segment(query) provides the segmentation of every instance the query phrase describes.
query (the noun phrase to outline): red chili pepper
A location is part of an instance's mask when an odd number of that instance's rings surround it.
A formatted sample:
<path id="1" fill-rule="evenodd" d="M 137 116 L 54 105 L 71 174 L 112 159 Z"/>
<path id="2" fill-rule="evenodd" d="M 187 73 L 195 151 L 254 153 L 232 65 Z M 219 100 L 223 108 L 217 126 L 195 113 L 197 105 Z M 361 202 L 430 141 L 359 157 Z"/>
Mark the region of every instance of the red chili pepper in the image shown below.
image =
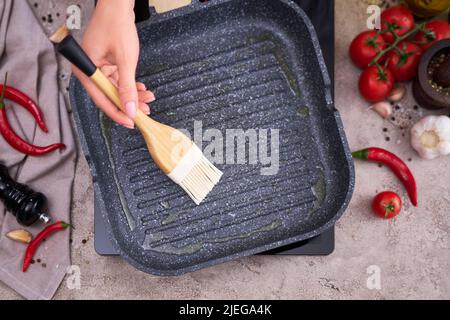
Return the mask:
<path id="1" fill-rule="evenodd" d="M 363 150 L 352 153 L 352 156 L 357 159 L 366 160 L 374 162 L 381 163 L 385 165 L 393 171 L 395 175 L 399 178 L 405 187 L 407 191 L 411 201 L 416 208 L 418 204 L 418 198 L 417 187 L 415 179 L 412 173 L 406 164 L 398 157 L 392 153 L 386 150 L 378 148 L 369 148 L 364 150 Z"/>
<path id="2" fill-rule="evenodd" d="M 47 146 L 43 147 L 37 146 L 30 144 L 21 138 L 15 133 L 11 127 L 6 114 L 5 106 L 4 101 L 6 90 L 7 73 L 5 76 L 5 86 L 3 84 L 0 99 L 0 131 L 1 135 L 5 138 L 9 145 L 18 151 L 28 155 L 37 156 L 41 156 L 49 153 L 57 149 L 65 148 L 66 146 L 60 143 Z"/>
<path id="3" fill-rule="evenodd" d="M 60 221 L 47 227 L 37 235 L 35 239 L 30 242 L 26 250 L 23 266 L 23 272 L 26 272 L 32 260 L 37 249 L 42 241 L 47 238 L 52 234 L 58 231 L 66 230 L 70 225 L 64 222 Z"/>
<path id="4" fill-rule="evenodd" d="M 11 147 L 22 153 L 33 156 L 41 156 L 49 153 L 57 149 L 62 149 L 66 147 L 65 144 L 60 143 L 47 146 L 43 147 L 30 144 L 24 140 L 15 133 L 11 127 L 7 118 L 5 107 L 0 107 L 0 133 L 5 139 Z"/>
<path id="5" fill-rule="evenodd" d="M 43 117 L 42 112 L 39 107 L 32 99 L 22 92 L 14 88 L 9 86 L 5 86 L 5 94 L 4 98 L 15 102 L 19 105 L 23 107 L 30 112 L 36 121 L 39 126 L 44 132 L 48 133 L 48 129 L 44 121 Z M 0 85 L 0 93 L 3 89 L 4 85 Z"/>

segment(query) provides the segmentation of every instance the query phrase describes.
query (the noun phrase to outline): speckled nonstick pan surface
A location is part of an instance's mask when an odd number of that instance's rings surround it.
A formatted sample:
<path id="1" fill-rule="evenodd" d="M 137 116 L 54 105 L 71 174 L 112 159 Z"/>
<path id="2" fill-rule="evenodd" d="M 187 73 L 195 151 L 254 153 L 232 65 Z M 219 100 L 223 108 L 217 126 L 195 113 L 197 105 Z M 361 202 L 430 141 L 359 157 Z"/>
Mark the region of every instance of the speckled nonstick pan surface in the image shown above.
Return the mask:
<path id="1" fill-rule="evenodd" d="M 140 24 L 141 54 L 137 77 L 156 93 L 157 100 L 152 106 L 152 118 L 175 127 L 186 129 L 193 135 L 194 121 L 201 121 L 203 129 L 218 129 L 226 137 L 226 129 L 255 129 L 259 134 L 264 128 L 271 132 L 268 144 L 275 135 L 274 129 L 279 130 L 279 172 L 275 175 L 261 175 L 262 164 L 216 164 L 224 173 L 222 180 L 202 204 L 197 206 L 155 166 L 138 131 L 130 131 L 114 124 L 99 112 L 77 80 L 72 79 L 70 96 L 83 148 L 92 172 L 96 196 L 105 208 L 109 234 L 114 245 L 125 259 L 140 270 L 157 275 L 177 275 L 242 257 L 251 255 L 314 237 L 334 225 L 346 208 L 353 192 L 354 170 L 340 117 L 333 104 L 330 91 L 330 82 L 313 27 L 304 12 L 294 2 L 283 0 L 214 0 L 203 3 L 194 0 L 191 6 L 160 15 Z"/>

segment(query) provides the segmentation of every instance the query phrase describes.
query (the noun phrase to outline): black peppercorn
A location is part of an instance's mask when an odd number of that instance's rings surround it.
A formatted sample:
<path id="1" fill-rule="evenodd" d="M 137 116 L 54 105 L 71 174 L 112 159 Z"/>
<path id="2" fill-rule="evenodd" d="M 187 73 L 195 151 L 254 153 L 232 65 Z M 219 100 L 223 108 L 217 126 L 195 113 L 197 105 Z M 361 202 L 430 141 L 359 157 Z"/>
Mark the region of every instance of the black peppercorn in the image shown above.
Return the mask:
<path id="1" fill-rule="evenodd" d="M 446 58 L 448 59 L 440 65 L 438 69 L 434 72 L 433 79 L 439 86 L 444 87 L 450 87 L 450 58 Z"/>

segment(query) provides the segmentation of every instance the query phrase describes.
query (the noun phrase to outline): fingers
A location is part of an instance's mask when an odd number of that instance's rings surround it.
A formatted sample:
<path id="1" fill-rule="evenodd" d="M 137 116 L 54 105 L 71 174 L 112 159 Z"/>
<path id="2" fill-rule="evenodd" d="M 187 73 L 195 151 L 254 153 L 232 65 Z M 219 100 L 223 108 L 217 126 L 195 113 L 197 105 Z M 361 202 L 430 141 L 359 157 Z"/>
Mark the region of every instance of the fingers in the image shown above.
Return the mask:
<path id="1" fill-rule="evenodd" d="M 139 102 L 148 103 L 155 101 L 155 97 L 153 93 L 151 91 L 147 90 L 144 84 L 139 82 L 136 82 L 136 87 L 138 94 L 138 100 Z M 115 76 L 109 76 L 108 78 L 117 88 L 118 86 L 118 81 L 117 81 Z M 117 78 L 118 80 L 118 76 L 117 74 Z"/>
<path id="2" fill-rule="evenodd" d="M 155 97 L 153 93 L 147 89 L 144 83 L 140 82 L 136 82 L 136 87 L 138 94 L 138 98 L 139 102 L 149 103 L 155 101 Z M 118 67 L 115 65 L 105 65 L 100 68 L 100 69 L 109 79 L 116 87 L 118 87 L 119 79 Z"/>
<path id="3" fill-rule="evenodd" d="M 149 103 L 155 101 L 155 97 L 153 93 L 151 91 L 147 90 L 144 84 L 139 82 L 136 82 L 136 87 L 138 94 L 138 101 L 140 102 Z M 116 74 L 109 76 L 108 78 L 117 88 L 118 86 L 118 81 L 117 79 L 116 81 L 116 76 L 118 80 L 118 76 L 117 72 Z"/>
<path id="4" fill-rule="evenodd" d="M 116 107 L 91 80 L 78 69 L 73 66 L 73 73 L 80 81 L 97 107 L 101 109 L 104 113 L 114 121 L 123 126 L 129 128 L 134 128 L 134 122 Z"/>
<path id="5" fill-rule="evenodd" d="M 138 98 L 140 102 L 149 103 L 155 101 L 155 97 L 153 93 L 149 91 L 138 91 Z"/>
<path id="6" fill-rule="evenodd" d="M 136 66 L 132 65 L 126 61 L 122 61 L 118 63 L 119 83 L 118 87 L 120 98 L 126 114 L 131 120 L 135 118 L 139 100 L 138 93 L 136 85 L 135 76 L 135 70 Z"/>
<path id="7" fill-rule="evenodd" d="M 152 92 L 147 90 L 146 85 L 140 82 L 136 82 L 136 87 L 138 91 L 139 103 L 139 109 L 145 113 L 145 114 L 149 115 L 151 111 L 150 110 L 150 106 L 149 108 L 148 103 L 155 101 L 155 97 L 153 93 Z"/>
<path id="8" fill-rule="evenodd" d="M 107 77 L 114 77 L 117 81 L 118 79 L 118 75 L 117 71 L 118 69 L 116 65 L 108 64 L 107 65 L 103 65 L 100 69 Z"/>
<path id="9" fill-rule="evenodd" d="M 147 89 L 144 83 L 140 82 L 136 82 L 136 87 L 138 91 L 146 91 Z"/>
<path id="10" fill-rule="evenodd" d="M 149 115 L 151 111 L 150 110 L 150 106 L 149 108 L 148 103 L 150 103 L 156 100 L 156 99 L 154 95 L 151 91 L 147 90 L 144 84 L 137 81 L 136 86 L 138 91 L 139 103 L 139 109 L 145 113 L 145 114 Z"/>
<path id="11" fill-rule="evenodd" d="M 145 103 L 140 102 L 139 105 L 139 109 L 147 115 L 149 115 L 151 112 L 150 107 Z"/>

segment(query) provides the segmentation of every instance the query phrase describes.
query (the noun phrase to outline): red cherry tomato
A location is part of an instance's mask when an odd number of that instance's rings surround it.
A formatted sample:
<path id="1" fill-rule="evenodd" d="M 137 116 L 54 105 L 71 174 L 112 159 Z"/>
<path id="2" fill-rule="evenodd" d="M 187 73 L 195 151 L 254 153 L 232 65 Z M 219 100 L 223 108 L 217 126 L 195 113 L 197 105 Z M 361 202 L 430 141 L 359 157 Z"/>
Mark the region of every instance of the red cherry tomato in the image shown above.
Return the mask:
<path id="1" fill-rule="evenodd" d="M 376 57 L 378 53 L 386 48 L 386 44 L 385 40 L 382 35 L 379 34 L 375 31 L 366 31 L 359 34 L 352 42 L 349 50 L 349 54 L 351 59 L 355 65 L 361 68 L 367 68 L 369 64 Z M 384 59 L 384 57 L 377 62 L 382 63 Z"/>
<path id="2" fill-rule="evenodd" d="M 422 51 L 420 47 L 412 43 L 408 42 L 401 42 L 397 47 L 397 48 L 391 51 L 387 55 L 388 67 L 392 72 L 395 78 L 395 80 L 403 82 L 404 81 L 410 81 L 417 75 L 418 67 L 422 55 Z"/>
<path id="3" fill-rule="evenodd" d="M 402 202 L 400 197 L 396 193 L 392 192 L 384 192 L 377 195 L 374 199 L 372 203 L 372 209 L 375 214 L 380 217 L 384 219 L 391 219 L 397 216 L 400 212 L 402 208 Z"/>
<path id="4" fill-rule="evenodd" d="M 425 25 L 425 32 L 419 31 L 414 38 L 414 42 L 420 45 L 424 51 L 430 47 L 436 42 L 441 40 L 450 38 L 450 25 L 447 21 L 443 20 L 437 20 L 430 22 Z"/>
<path id="5" fill-rule="evenodd" d="M 390 94 L 394 86 L 395 81 L 392 72 L 388 69 L 380 69 L 375 66 L 371 66 L 364 71 L 361 75 L 359 82 L 359 89 L 362 96 L 369 102 L 374 103 L 382 101 L 386 99 Z"/>
<path id="6" fill-rule="evenodd" d="M 395 39 L 394 33 L 401 37 L 410 31 L 414 28 L 414 17 L 409 9 L 402 5 L 398 5 L 385 10 L 381 15 L 381 20 L 383 36 L 385 40 L 389 43 L 394 43 Z"/>

